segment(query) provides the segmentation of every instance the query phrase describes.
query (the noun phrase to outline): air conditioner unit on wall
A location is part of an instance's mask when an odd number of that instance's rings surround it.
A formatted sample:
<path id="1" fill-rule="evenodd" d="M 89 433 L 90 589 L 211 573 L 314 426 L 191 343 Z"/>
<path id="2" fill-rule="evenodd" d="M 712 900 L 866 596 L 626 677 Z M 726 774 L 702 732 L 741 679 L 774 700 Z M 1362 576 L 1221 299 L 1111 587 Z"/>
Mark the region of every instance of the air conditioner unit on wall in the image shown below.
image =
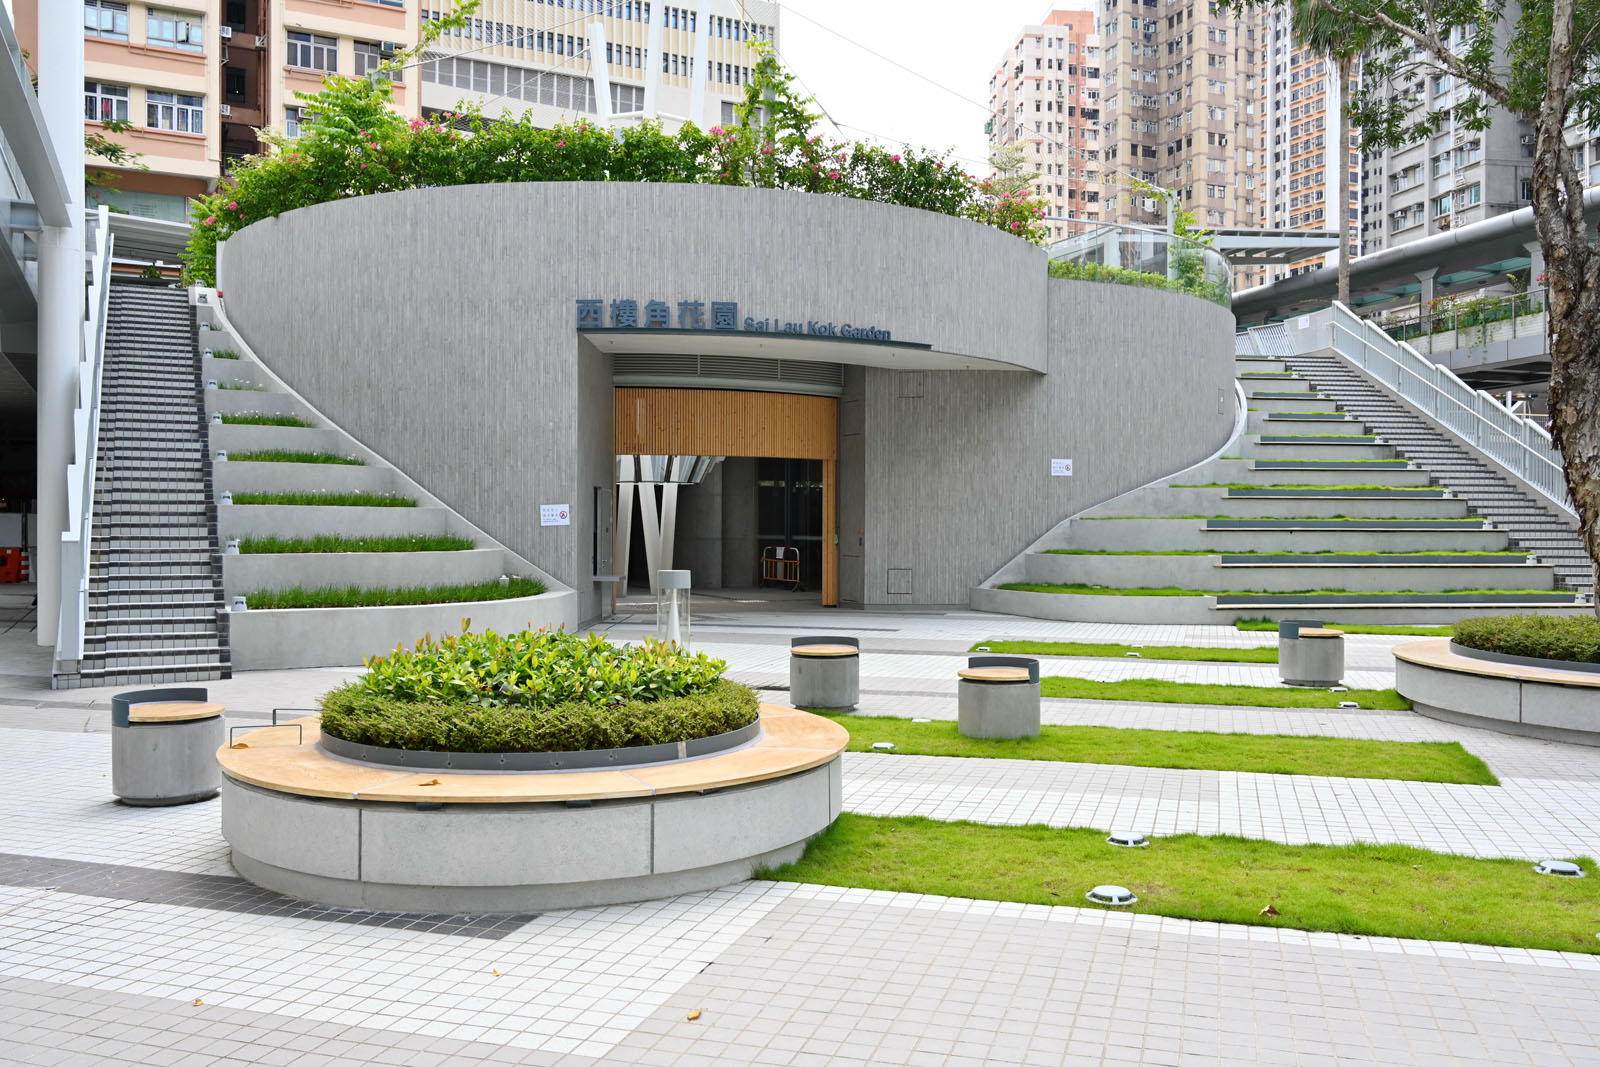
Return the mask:
<path id="1" fill-rule="evenodd" d="M 225 118 L 231 116 L 231 107 L 228 103 L 219 104 L 219 115 Z"/>
<path id="2" fill-rule="evenodd" d="M 227 40 L 231 39 L 233 32 L 232 27 L 228 25 L 223 25 L 219 27 L 219 32 L 222 39 Z"/>
<path id="3" fill-rule="evenodd" d="M 258 49 L 263 49 L 267 47 L 267 38 L 262 35 L 256 35 L 254 39 L 254 46 Z"/>
<path id="4" fill-rule="evenodd" d="M 394 42 L 385 41 L 380 43 L 380 52 L 385 55 L 392 55 L 398 51 L 398 45 Z"/>

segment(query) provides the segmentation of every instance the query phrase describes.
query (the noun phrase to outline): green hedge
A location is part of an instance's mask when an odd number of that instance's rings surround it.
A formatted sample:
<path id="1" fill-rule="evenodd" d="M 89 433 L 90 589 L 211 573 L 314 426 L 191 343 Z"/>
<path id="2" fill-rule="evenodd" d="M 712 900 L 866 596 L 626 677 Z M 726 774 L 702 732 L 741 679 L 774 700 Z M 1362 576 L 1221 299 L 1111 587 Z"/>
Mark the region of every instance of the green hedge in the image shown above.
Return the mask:
<path id="1" fill-rule="evenodd" d="M 1538 615 L 1510 615 L 1465 619 L 1455 624 L 1454 640 L 1465 647 L 1507 655 L 1600 664 L 1600 620 L 1593 616 L 1565 617 Z"/>
<path id="2" fill-rule="evenodd" d="M 321 700 L 323 733 L 348 741 L 407 750 L 470 752 L 549 752 L 631 747 L 689 740 L 721 734 L 750 724 L 758 718 L 758 699 L 751 688 L 723 678 L 690 695 L 659 700 L 634 700 L 608 705 L 573 702 L 547 707 L 509 706 L 490 707 L 459 700 L 400 702 L 368 691 L 354 682 L 326 694 Z"/>

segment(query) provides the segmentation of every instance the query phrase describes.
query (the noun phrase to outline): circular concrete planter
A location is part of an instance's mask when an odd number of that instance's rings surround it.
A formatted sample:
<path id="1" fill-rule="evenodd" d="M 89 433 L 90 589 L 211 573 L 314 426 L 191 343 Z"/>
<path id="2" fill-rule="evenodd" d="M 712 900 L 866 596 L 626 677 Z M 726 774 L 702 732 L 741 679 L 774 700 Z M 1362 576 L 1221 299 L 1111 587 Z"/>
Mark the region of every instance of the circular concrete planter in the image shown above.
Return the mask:
<path id="1" fill-rule="evenodd" d="M 338 757 L 376 766 L 463 771 L 520 771 L 575 770 L 644 765 L 704 756 L 733 749 L 756 740 L 760 735 L 760 719 L 744 727 L 708 737 L 668 743 L 617 748 L 553 752 L 456 752 L 404 749 L 371 745 L 321 734 L 319 744 L 323 750 Z"/>
<path id="2" fill-rule="evenodd" d="M 741 747 L 695 758 L 621 768 L 508 772 L 416 769 L 355 763 L 336 758 L 319 747 L 316 720 L 243 734 L 244 748 L 223 747 L 216 755 L 222 769 L 222 827 L 239 874 L 271 890 L 336 906 L 406 911 L 465 913 L 527 912 L 644 900 L 721 886 L 799 857 L 808 839 L 830 826 L 841 808 L 841 754 L 849 740 L 843 727 L 819 716 L 763 704 L 758 737 Z"/>
<path id="3" fill-rule="evenodd" d="M 1588 669 L 1591 665 L 1572 664 L 1559 669 L 1525 662 L 1507 662 L 1521 657 L 1499 657 L 1492 659 L 1458 653 L 1448 639 L 1408 642 L 1395 647 L 1396 689 L 1422 714 L 1464 724 L 1547 739 L 1600 746 L 1600 675 Z"/>

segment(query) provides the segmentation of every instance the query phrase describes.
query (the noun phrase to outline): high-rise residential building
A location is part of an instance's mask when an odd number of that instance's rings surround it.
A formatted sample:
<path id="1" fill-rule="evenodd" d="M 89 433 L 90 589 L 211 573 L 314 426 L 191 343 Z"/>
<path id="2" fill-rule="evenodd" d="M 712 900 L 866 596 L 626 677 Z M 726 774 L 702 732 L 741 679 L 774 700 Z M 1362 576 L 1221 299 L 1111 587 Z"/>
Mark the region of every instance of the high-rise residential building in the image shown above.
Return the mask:
<path id="1" fill-rule="evenodd" d="M 1214 0 L 1101 0 L 1098 29 L 1102 42 L 1102 146 L 1104 153 L 1104 217 L 1118 222 L 1163 227 L 1168 217 L 1168 199 L 1175 199 L 1205 227 L 1257 226 L 1260 220 L 1259 160 L 1263 130 L 1257 86 L 1265 21 L 1259 11 L 1236 17 Z M 1154 192 L 1129 184 L 1134 177 L 1158 189 Z"/>
<path id="2" fill-rule="evenodd" d="M 530 111 L 539 126 L 582 118 L 603 119 L 651 114 L 671 125 L 689 119 L 703 129 L 734 121 L 733 106 L 742 101 L 758 57 L 751 45 L 778 39 L 778 7 L 767 0 L 722 0 L 703 9 L 632 0 L 484 0 L 467 25 L 442 36 L 427 54 L 421 70 L 423 105 L 427 112 L 449 110 L 464 101 L 475 103 L 489 116 Z M 433 0 L 421 15 L 425 21 L 449 8 L 443 0 Z"/>
<path id="3" fill-rule="evenodd" d="M 233 159 L 260 151 L 255 128 L 273 126 L 295 134 L 299 120 L 295 91 L 315 92 L 328 72 L 360 76 L 417 39 L 417 7 L 402 0 L 204 0 L 77 0 L 83 6 L 85 59 L 85 126 L 103 132 L 106 119 L 131 122 L 133 129 L 105 135 L 136 153 L 143 169 L 114 170 L 113 188 L 95 190 L 99 198 L 133 214 L 176 220 L 186 218 L 188 198 L 210 191 Z M 41 4 L 68 4 L 76 0 L 15 0 L 16 22 L 20 44 L 36 55 L 37 14 Z M 412 72 L 401 72 L 393 97 L 396 108 L 409 115 L 421 113 Z"/>
<path id="4" fill-rule="evenodd" d="M 1502 108 L 1492 108 L 1489 129 L 1471 131 L 1457 121 L 1455 105 L 1475 91 L 1446 74 L 1418 74 L 1391 89 L 1390 98 L 1406 101 L 1413 121 L 1433 111 L 1445 116 L 1439 133 L 1400 148 L 1368 153 L 1363 160 L 1362 251 L 1376 251 L 1521 208 L 1530 202 L 1534 147 L 1533 125 Z M 1514 25 L 1514 9 L 1496 28 L 1504 46 Z M 1454 45 L 1461 46 L 1461 32 L 1457 30 Z"/>
<path id="5" fill-rule="evenodd" d="M 1101 220 L 1101 134 L 1100 129 L 1101 61 L 1099 39 L 1094 32 L 1094 0 L 1079 0 L 1050 11 L 1040 24 L 1025 26 L 1012 46 L 1007 49 L 990 80 L 988 135 L 990 147 L 1015 146 L 1022 148 L 1021 167 L 1049 212 L 1053 238 L 1071 235 L 1077 223 Z"/>
<path id="6" fill-rule="evenodd" d="M 1261 123 L 1257 225 L 1272 229 L 1339 230 L 1338 138 L 1350 86 L 1339 85 L 1338 68 L 1333 58 L 1307 50 L 1294 39 L 1289 11 L 1275 8 L 1265 13 L 1261 36 L 1258 100 Z M 1346 210 L 1349 221 L 1359 222 L 1362 200 L 1360 137 L 1351 132 Z M 1272 277 L 1298 273 L 1338 262 L 1336 251 L 1270 270 Z M 1348 250 L 1350 257 L 1361 253 L 1360 232 L 1358 227 Z"/>

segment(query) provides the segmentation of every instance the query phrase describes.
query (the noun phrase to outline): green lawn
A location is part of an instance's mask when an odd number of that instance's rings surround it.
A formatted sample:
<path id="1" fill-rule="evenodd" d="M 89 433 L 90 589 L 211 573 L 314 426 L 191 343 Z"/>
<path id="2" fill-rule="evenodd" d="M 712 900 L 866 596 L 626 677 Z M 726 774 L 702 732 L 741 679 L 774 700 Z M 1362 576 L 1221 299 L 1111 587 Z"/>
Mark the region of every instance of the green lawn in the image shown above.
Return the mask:
<path id="1" fill-rule="evenodd" d="M 312 423 L 291 415 L 252 413 L 223 413 L 221 417 L 224 424 L 232 424 L 289 427 L 311 427 Z"/>
<path id="2" fill-rule="evenodd" d="M 1419 486 L 1402 487 L 1378 484 L 1350 484 L 1344 485 L 1300 484 L 1274 484 L 1236 483 L 1215 483 L 1193 484 L 1173 483 L 1168 487 L 1177 488 L 1225 489 L 1317 490 L 1370 491 L 1377 490 L 1395 492 L 1438 493 L 1442 487 L 1436 486 Z"/>
<path id="3" fill-rule="evenodd" d="M 416 501 L 410 498 L 362 491 L 336 492 L 308 491 L 243 491 L 233 493 L 232 500 L 235 505 L 327 506 L 392 507 L 416 507 Z"/>
<path id="4" fill-rule="evenodd" d="M 1155 679 L 1128 679 L 1117 681 L 1092 681 L 1068 677 L 1046 677 L 1041 679 L 1041 696 L 1051 698 L 1061 698 L 1288 708 L 1337 708 L 1341 701 L 1355 701 L 1364 709 L 1410 710 L 1411 704 L 1393 689 L 1377 690 L 1352 689 L 1340 692 L 1319 688 L 1217 685 L 1175 682 Z"/>
<path id="5" fill-rule="evenodd" d="M 1235 550 L 1211 548 L 1200 550 L 1155 550 L 1073 549 L 1059 548 L 1044 550 L 1042 554 L 1101 556 L 1214 556 L 1229 555 L 1285 557 L 1312 559 L 1329 556 L 1374 557 L 1379 556 L 1405 556 L 1438 557 L 1469 556 L 1475 557 L 1496 556 L 1519 562 L 1527 558 L 1528 552 L 1509 550 L 1426 550 L 1399 552 L 1381 552 L 1373 550 L 1356 550 L 1348 551 L 1331 549 L 1308 552 L 1261 550 Z"/>
<path id="6" fill-rule="evenodd" d="M 364 461 L 353 456 L 339 456 L 327 453 L 276 449 L 267 449 L 242 452 L 229 452 L 229 462 L 285 462 L 346 465 L 364 465 Z"/>
<path id="7" fill-rule="evenodd" d="M 935 821 L 918 817 L 877 818 L 846 813 L 809 844 L 801 861 L 758 874 L 769 879 L 964 898 L 1092 908 L 1083 895 L 1096 884 L 1125 885 L 1140 898 L 1128 911 L 1198 920 L 1399 938 L 1437 940 L 1590 953 L 1600 952 L 1600 884 L 1592 859 L 1577 858 L 1591 877 L 1571 879 L 1535 874 L 1529 861 L 1474 859 L 1396 845 L 1286 845 L 1227 836 L 1182 835 L 1155 838 L 1149 848 L 1125 849 L 1105 844 L 1105 831 Z"/>
<path id="8" fill-rule="evenodd" d="M 475 549 L 475 543 L 472 539 L 450 535 L 405 535 L 354 537 L 335 535 L 318 535 L 305 538 L 251 537 L 241 539 L 240 554 L 262 554 L 457 551 Z"/>
<path id="9" fill-rule="evenodd" d="M 1483 762 L 1456 743 L 1379 741 L 1317 736 L 1268 735 L 1083 726 L 1042 726 L 1040 737 L 1008 740 L 974 739 L 961 736 L 954 721 L 917 723 L 905 718 L 828 715 L 850 731 L 850 751 L 867 752 L 875 742 L 893 742 L 896 754 L 1055 761 L 1080 763 L 1414 781 L 1493 786 L 1500 784 Z"/>
<path id="10" fill-rule="evenodd" d="M 497 580 L 471 584 L 387 588 L 354 586 L 344 587 L 297 588 L 253 592 L 246 595 L 248 610 L 341 607 L 364 607 L 486 601 L 538 595 L 546 591 L 544 584 L 534 579 L 516 577 L 504 586 Z"/>
<path id="11" fill-rule="evenodd" d="M 1278 652 L 1275 646 L 1251 648 L 1211 648 L 1191 646 L 1134 646 L 1122 644 L 1104 644 L 1064 642 L 1006 641 L 988 640 L 975 645 L 970 651 L 979 652 L 979 645 L 996 654 L 1011 654 L 1039 656 L 1102 657 L 1125 657 L 1128 652 L 1139 652 L 1141 658 L 1149 659 L 1224 662 L 1278 663 Z"/>
<path id="12" fill-rule="evenodd" d="M 1429 637 L 1451 637 L 1454 631 L 1452 626 L 1417 626 L 1362 624 L 1351 624 L 1328 621 L 1325 626 L 1342 630 L 1347 634 L 1362 634 Z M 1265 618 L 1237 619 L 1234 624 L 1237 630 L 1250 632 L 1261 631 L 1277 632 L 1278 622 Z"/>
<path id="13" fill-rule="evenodd" d="M 1208 590 L 1173 587 L 1113 587 L 1075 583 L 1039 583 L 1015 582 L 998 585 L 998 589 L 1044 593 L 1099 596 L 1213 597 L 1255 595 L 1286 596 L 1290 595 L 1329 596 L 1350 594 L 1358 596 L 1397 595 L 1430 596 L 1473 593 L 1484 594 L 1527 593 L 1549 594 L 1556 591 L 1551 589 L 1449 589 L 1440 591 L 1376 590 L 1353 591 L 1338 589 L 1315 589 L 1260 591 L 1250 590 Z M 1398 605 L 1374 604 L 1378 607 L 1394 607 Z"/>

